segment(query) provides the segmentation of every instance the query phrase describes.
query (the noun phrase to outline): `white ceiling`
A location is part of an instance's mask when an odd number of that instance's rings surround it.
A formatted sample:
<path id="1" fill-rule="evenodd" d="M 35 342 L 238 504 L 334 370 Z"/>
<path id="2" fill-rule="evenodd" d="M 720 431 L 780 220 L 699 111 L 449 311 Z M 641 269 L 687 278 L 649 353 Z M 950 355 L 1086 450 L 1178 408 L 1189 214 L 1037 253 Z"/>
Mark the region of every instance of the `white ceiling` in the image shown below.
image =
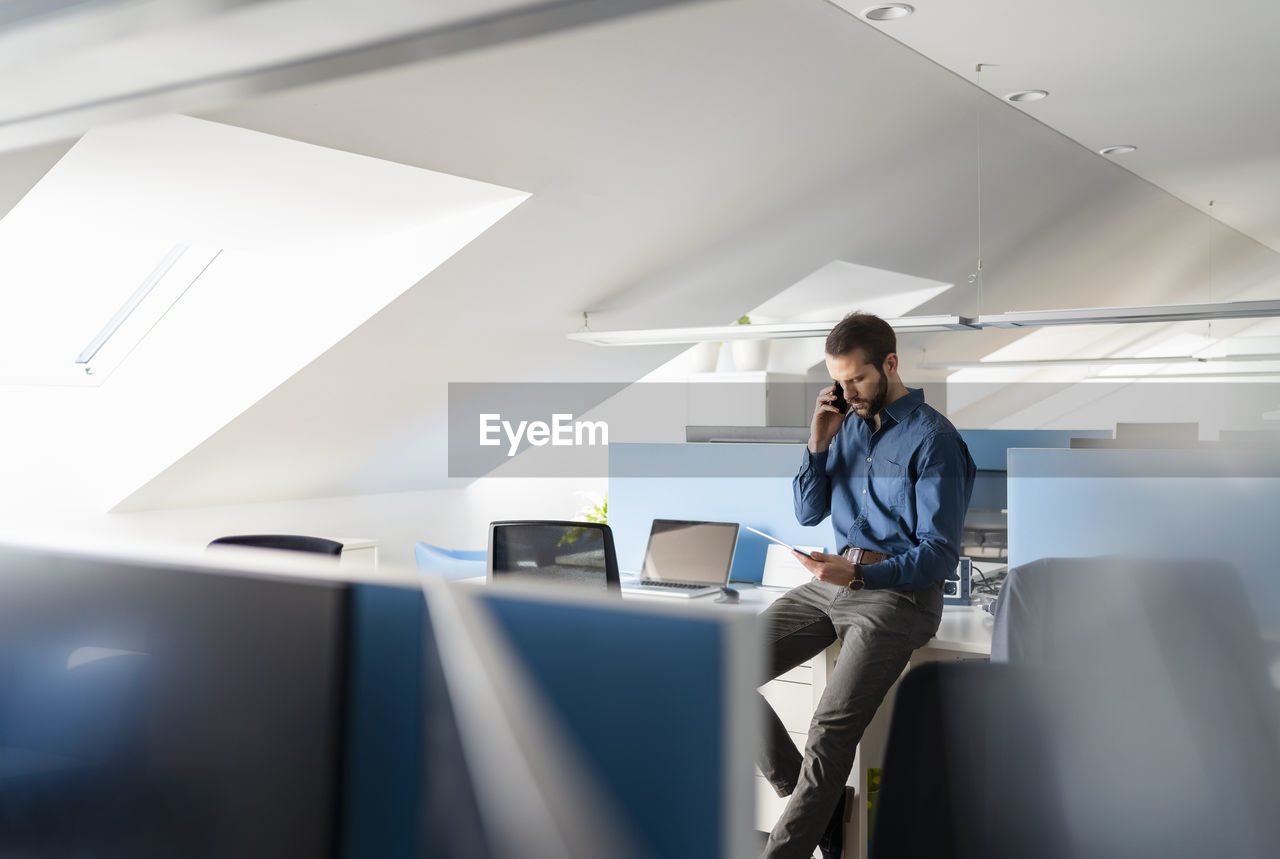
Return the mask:
<path id="1" fill-rule="evenodd" d="M 514 40 L 687 0 L 407 0 L 177 0 L 42 0 L 0 4 L 0 151 L 45 143 L 107 123 L 151 114 L 207 108 L 256 94 Z"/>
<path id="2" fill-rule="evenodd" d="M 1017 108 L 1093 151 L 1119 143 L 1138 146 L 1137 152 L 1113 157 L 1125 168 L 1271 248 L 1280 252 L 1280 48 L 1280 4 L 1270 0 L 1073 0 L 911 0 L 916 12 L 907 18 L 868 24 L 998 97 L 1020 90 L 1046 89 L 1051 95 L 1042 101 L 1018 103 Z M 856 17 L 873 4 L 867 0 L 832 0 Z"/>
<path id="3" fill-rule="evenodd" d="M 1280 296 L 1280 255 L 1131 173 L 1028 116 L 1067 91 L 1062 84 L 1035 81 L 1055 95 L 1024 112 L 980 92 L 967 78 L 949 72 L 824 0 L 739 0 L 694 4 L 515 41 L 246 99 L 201 113 L 205 118 L 304 142 L 528 191 L 533 197 L 421 282 L 132 495 L 128 509 L 401 491 L 452 486 L 445 469 L 447 385 L 454 382 L 621 381 L 638 379 L 680 352 L 680 346 L 606 350 L 565 341 L 587 310 L 598 329 L 720 324 L 762 305 L 834 259 L 953 287 L 925 304 L 917 313 L 967 313 Z M 904 338 L 904 353 L 928 348 L 930 359 L 976 360 L 1021 338 L 1016 331 Z M 56 152 L 55 146 L 0 159 L 0 194 L 15 195 Z M 1091 31 L 1073 50 L 1085 57 L 1099 39 Z M 1144 154 L 1162 147 L 1134 137 Z M 1279 207 L 1260 201 L 1269 218 Z"/>

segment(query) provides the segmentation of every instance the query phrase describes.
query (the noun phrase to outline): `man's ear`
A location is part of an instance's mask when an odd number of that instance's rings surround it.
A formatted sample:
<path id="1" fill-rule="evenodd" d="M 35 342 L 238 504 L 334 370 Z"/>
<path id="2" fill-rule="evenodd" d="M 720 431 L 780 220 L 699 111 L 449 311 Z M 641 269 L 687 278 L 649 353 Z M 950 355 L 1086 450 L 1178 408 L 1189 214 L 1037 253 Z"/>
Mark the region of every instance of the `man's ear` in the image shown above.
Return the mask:
<path id="1" fill-rule="evenodd" d="M 895 353 L 890 353 L 884 358 L 883 366 L 886 373 L 896 373 L 898 368 L 898 355 Z"/>

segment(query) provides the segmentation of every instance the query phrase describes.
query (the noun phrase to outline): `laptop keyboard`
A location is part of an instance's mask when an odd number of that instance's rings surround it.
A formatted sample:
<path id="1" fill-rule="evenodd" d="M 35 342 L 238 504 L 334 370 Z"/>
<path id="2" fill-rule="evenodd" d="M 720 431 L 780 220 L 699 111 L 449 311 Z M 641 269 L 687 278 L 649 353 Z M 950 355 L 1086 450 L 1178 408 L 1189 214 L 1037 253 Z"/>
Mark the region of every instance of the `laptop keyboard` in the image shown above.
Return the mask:
<path id="1" fill-rule="evenodd" d="M 638 583 L 642 586 L 666 588 L 691 589 L 699 589 L 711 586 L 710 585 L 689 583 L 656 581 L 650 580 L 642 580 Z"/>

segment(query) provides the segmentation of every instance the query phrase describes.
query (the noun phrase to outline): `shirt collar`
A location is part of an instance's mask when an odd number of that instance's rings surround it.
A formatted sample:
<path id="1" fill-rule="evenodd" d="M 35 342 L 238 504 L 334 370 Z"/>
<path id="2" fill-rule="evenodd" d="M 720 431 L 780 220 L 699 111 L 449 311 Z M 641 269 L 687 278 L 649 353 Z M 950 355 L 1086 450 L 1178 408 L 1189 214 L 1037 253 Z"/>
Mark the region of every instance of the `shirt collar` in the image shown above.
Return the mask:
<path id="1" fill-rule="evenodd" d="M 900 423 L 924 403 L 923 389 L 908 389 L 906 395 L 885 406 L 883 410 L 895 423 Z"/>

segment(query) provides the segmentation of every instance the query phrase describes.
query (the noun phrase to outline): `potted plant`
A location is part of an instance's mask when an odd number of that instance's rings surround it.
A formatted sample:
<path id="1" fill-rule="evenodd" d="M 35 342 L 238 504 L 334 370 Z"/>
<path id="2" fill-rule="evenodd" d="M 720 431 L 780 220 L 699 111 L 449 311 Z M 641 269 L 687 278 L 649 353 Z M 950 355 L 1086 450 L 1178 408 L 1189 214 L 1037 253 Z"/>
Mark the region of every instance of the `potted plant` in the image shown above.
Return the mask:
<path id="1" fill-rule="evenodd" d="M 608 520 L 608 507 L 607 494 L 598 501 L 583 508 L 576 516 L 576 520 L 592 523 L 607 524 Z M 557 545 L 561 547 L 574 545 L 585 534 L 590 534 L 593 539 L 598 537 L 599 532 L 594 529 L 571 528 L 563 534 Z"/>

